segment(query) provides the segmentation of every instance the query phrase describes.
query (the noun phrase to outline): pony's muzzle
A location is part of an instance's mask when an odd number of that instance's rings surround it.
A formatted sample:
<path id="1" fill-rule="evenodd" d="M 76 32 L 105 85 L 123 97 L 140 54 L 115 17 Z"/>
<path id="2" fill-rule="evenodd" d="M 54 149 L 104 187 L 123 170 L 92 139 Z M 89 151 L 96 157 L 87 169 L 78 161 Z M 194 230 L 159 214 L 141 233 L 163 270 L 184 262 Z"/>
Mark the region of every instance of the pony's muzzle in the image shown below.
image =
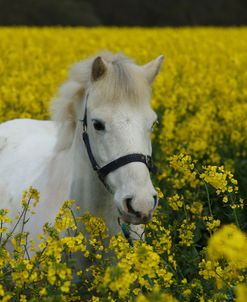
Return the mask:
<path id="1" fill-rule="evenodd" d="M 142 207 L 139 211 L 134 207 L 135 201 L 134 197 L 128 196 L 129 197 L 123 199 L 122 203 L 124 211 L 120 211 L 121 213 L 122 219 L 129 223 L 136 224 L 144 224 L 148 223 L 151 219 L 152 218 L 152 214 L 157 205 L 157 194 L 153 195 L 153 205 L 150 209 L 150 207 L 146 208 Z"/>

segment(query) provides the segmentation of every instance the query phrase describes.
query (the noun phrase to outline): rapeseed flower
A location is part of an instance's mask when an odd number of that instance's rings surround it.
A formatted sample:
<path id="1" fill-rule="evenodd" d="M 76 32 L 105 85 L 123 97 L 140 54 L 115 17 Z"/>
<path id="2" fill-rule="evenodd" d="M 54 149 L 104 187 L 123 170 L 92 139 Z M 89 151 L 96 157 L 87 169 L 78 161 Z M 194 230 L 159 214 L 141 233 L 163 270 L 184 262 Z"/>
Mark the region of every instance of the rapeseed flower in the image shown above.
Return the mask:
<path id="1" fill-rule="evenodd" d="M 145 242 L 138 240 L 131 245 L 121 234 L 110 238 L 106 224 L 103 220 L 88 213 L 81 214 L 78 205 L 73 201 L 67 201 L 60 210 L 53 224 L 47 224 L 36 242 L 26 231 L 14 235 L 12 227 L 15 222 L 9 219 L 7 209 L 0 210 L 0 291 L 1 301 L 41 301 L 78 301 L 82 300 L 95 302 L 116 301 L 164 301 L 168 302 L 183 301 L 203 302 L 230 301 L 242 302 L 246 300 L 246 228 L 244 220 L 247 142 L 247 93 L 246 52 L 247 30 L 243 28 L 211 28 L 179 29 L 161 28 L 157 29 L 79 28 L 23 28 L 0 28 L 0 63 L 0 122 L 15 118 L 49 119 L 49 101 L 67 76 L 67 70 L 71 64 L 107 48 L 114 52 L 122 51 L 140 64 L 144 64 L 163 52 L 167 58 L 163 69 L 153 85 L 152 105 L 158 114 L 160 125 L 154 130 L 152 137 L 158 174 L 155 180 L 160 201 L 151 223 L 145 226 Z M 32 215 L 39 200 L 39 193 L 35 188 L 31 188 L 22 195 L 22 216 Z M 87 268 L 75 265 L 75 255 L 89 264 Z M 13 252 L 6 251 L 10 244 Z"/>

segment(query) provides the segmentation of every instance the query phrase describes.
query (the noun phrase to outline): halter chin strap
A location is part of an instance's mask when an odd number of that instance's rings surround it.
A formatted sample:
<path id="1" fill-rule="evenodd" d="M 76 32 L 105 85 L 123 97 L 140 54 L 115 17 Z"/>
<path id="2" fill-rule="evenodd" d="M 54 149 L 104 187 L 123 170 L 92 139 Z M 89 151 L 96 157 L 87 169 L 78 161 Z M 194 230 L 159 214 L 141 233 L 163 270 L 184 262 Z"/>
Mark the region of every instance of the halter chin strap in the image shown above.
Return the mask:
<path id="1" fill-rule="evenodd" d="M 123 156 L 116 159 L 102 167 L 99 166 L 92 152 L 92 150 L 90 144 L 89 137 L 87 131 L 87 105 L 88 95 L 87 93 L 86 98 L 84 116 L 83 121 L 82 119 L 83 129 L 82 136 L 92 167 L 97 173 L 99 178 L 105 186 L 107 190 L 111 192 L 111 190 L 107 183 L 105 181 L 106 176 L 110 173 L 127 164 L 134 162 L 141 162 L 145 164 L 149 170 L 151 172 L 155 172 L 155 169 L 152 158 L 151 156 L 138 153 L 134 153 Z"/>

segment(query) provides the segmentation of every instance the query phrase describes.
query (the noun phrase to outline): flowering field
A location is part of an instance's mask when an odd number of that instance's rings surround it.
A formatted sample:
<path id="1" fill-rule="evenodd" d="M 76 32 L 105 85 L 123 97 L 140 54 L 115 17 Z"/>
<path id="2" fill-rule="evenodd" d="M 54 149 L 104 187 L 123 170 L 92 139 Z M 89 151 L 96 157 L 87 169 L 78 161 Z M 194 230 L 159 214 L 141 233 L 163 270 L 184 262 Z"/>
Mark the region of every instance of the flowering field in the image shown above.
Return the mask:
<path id="1" fill-rule="evenodd" d="M 247 212 L 245 206 L 247 193 L 247 28 L 218 29 L 214 28 L 180 29 L 132 29 L 34 28 L 0 28 L 0 122 L 15 118 L 49 119 L 49 101 L 65 78 L 70 65 L 103 49 L 123 52 L 140 64 L 145 63 L 161 54 L 165 55 L 166 59 L 162 71 L 154 82 L 152 103 L 159 116 L 159 126 L 153 132 L 154 157 L 159 170 L 154 180 L 159 189 L 160 205 L 152 222 L 146 226 L 146 242 L 136 241 L 132 247 L 121 235 L 109 238 L 103 221 L 86 213 L 75 220 L 73 202 L 66 202 L 53 225 L 46 225 L 39 246 L 35 246 L 32 240 L 25 231 L 16 236 L 8 226 L 7 210 L 0 210 L 0 298 L 4 301 L 130 301 L 144 302 L 149 301 L 184 302 L 229 301 L 246 302 L 247 292 L 246 270 L 247 266 L 246 252 L 247 248 Z M 25 223 L 39 197 L 35 189 L 31 188 L 22 197 L 23 211 L 16 223 Z M 71 255 L 76 252 L 92 262 L 86 270 L 74 265 Z M 7 253 L 6 246 L 11 239 L 16 250 L 11 254 Z M 28 255 L 27 248 L 30 244 L 34 254 Z M 79 224 L 84 225 L 85 232 L 81 233 Z M 66 236 L 62 238 L 61 233 L 66 230 Z"/>

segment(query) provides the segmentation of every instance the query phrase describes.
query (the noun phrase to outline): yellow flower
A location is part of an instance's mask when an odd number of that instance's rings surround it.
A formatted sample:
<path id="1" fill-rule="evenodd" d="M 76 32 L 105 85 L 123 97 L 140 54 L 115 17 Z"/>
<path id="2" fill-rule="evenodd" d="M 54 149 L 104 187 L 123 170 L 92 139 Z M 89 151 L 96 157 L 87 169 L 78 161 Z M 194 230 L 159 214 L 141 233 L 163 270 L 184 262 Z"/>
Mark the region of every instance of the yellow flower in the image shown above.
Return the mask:
<path id="1" fill-rule="evenodd" d="M 106 28 L 98 27 L 94 29 L 78 28 L 0 28 L 0 122 L 17 118 L 49 119 L 49 101 L 59 85 L 66 80 L 69 65 L 96 53 L 101 49 L 108 48 L 114 52 L 122 51 L 142 65 L 151 60 L 154 54 L 165 53 L 167 59 L 164 68 L 153 84 L 152 106 L 159 115 L 160 127 L 152 135 L 158 174 L 156 180 L 159 197 L 168 196 L 155 212 L 152 221 L 145 226 L 145 242 L 136 241 L 131 244 L 121 235 L 110 237 L 105 221 L 86 213 L 80 217 L 79 206 L 73 201 L 66 201 L 57 215 L 55 224 L 46 224 L 36 243 L 27 233 L 9 236 L 8 243 L 15 252 L 7 252 L 4 242 L 16 221 L 11 222 L 7 209 L 0 210 L 0 281 L 0 293 L 3 302 L 19 297 L 23 302 L 31 297 L 35 300 L 48 298 L 63 301 L 77 301 L 87 298 L 79 296 L 81 291 L 87 291 L 88 302 L 98 302 L 104 299 L 111 302 L 125 301 L 174 302 L 173 294 L 180 296 L 180 300 L 205 302 L 226 301 L 232 288 L 236 288 L 236 302 L 246 301 L 246 234 L 235 226 L 225 226 L 225 221 L 233 218 L 241 225 L 241 212 L 246 203 L 237 192 L 242 189 L 232 174 L 241 175 L 245 173 L 244 160 L 247 155 L 247 112 L 246 33 L 246 28 L 221 29 L 217 28 L 172 29 L 168 28 L 150 29 Z M 31 186 L 22 196 L 22 208 L 30 216 L 39 201 L 39 192 Z M 74 266 L 75 252 L 77 257 L 87 257 L 90 264 L 87 268 Z M 208 252 L 204 245 L 210 233 Z"/>
<path id="2" fill-rule="evenodd" d="M 186 219 L 184 219 L 182 224 L 181 225 L 179 229 L 179 233 L 180 243 L 182 245 L 189 246 L 193 243 L 194 231 L 196 227 L 195 222 L 191 222 Z"/>
<path id="3" fill-rule="evenodd" d="M 189 210 L 192 212 L 190 213 L 197 214 L 198 214 L 198 215 L 202 213 L 203 209 L 203 205 L 202 202 L 196 201 L 192 203 Z"/>
<path id="4" fill-rule="evenodd" d="M 164 194 L 163 193 L 159 187 L 156 187 L 156 190 L 158 194 L 158 198 L 160 199 L 164 198 Z"/>
<path id="5" fill-rule="evenodd" d="M 237 191 L 239 189 L 235 186 L 234 188 L 231 184 L 236 183 L 238 182 L 233 178 L 232 172 L 226 171 L 225 170 L 223 166 L 218 167 L 216 166 L 206 166 L 208 167 L 204 167 L 204 173 L 201 173 L 200 176 L 205 182 L 210 184 L 211 185 L 217 190 L 217 194 L 228 192 L 230 193 L 234 191 L 233 190 Z M 224 203 L 228 201 L 228 199 L 224 197 L 223 199 Z"/>
<path id="6" fill-rule="evenodd" d="M 20 295 L 20 302 L 27 302 L 27 299 L 25 295 Z"/>
<path id="7" fill-rule="evenodd" d="M 245 252 L 247 249 L 247 239 L 246 235 L 238 229 L 235 225 L 231 224 L 232 225 L 226 225 L 221 228 L 210 238 L 208 246 L 208 254 L 211 259 L 217 259 L 221 257 L 225 257 L 226 259 L 240 268 L 247 268 L 247 260 L 245 256 Z"/>
<path id="8" fill-rule="evenodd" d="M 203 219 L 206 223 L 206 227 L 209 232 L 214 231 L 212 232 L 216 231 L 219 227 L 221 223 L 222 222 L 218 219 L 214 219 L 210 216 L 204 216 Z"/>
<path id="9" fill-rule="evenodd" d="M 169 205 L 173 210 L 177 211 L 183 207 L 183 197 L 182 197 L 177 194 L 176 194 L 173 196 L 168 198 L 167 200 Z"/>
<path id="10" fill-rule="evenodd" d="M 70 281 L 66 281 L 66 283 L 65 281 L 61 287 L 60 287 L 62 292 L 68 293 L 70 289 Z"/>
<path id="11" fill-rule="evenodd" d="M 11 301 L 9 300 L 13 297 L 9 294 L 5 295 L 4 295 L 2 299 L 0 301 L 2 302 L 6 302 Z"/>
<path id="12" fill-rule="evenodd" d="M 246 302 L 247 292 L 247 285 L 245 284 L 239 284 L 238 286 L 237 284 L 236 291 L 236 296 L 237 296 L 235 301 L 238 302 Z"/>
<path id="13" fill-rule="evenodd" d="M 191 294 L 191 289 L 186 289 L 183 291 L 183 295 L 186 296 L 190 296 Z"/>
<path id="14" fill-rule="evenodd" d="M 2 285 L 0 283 L 0 296 L 4 296 L 4 289 Z"/>
<path id="15" fill-rule="evenodd" d="M 46 288 L 42 288 L 39 292 L 40 297 L 41 296 L 43 296 L 47 295 L 47 291 Z"/>

